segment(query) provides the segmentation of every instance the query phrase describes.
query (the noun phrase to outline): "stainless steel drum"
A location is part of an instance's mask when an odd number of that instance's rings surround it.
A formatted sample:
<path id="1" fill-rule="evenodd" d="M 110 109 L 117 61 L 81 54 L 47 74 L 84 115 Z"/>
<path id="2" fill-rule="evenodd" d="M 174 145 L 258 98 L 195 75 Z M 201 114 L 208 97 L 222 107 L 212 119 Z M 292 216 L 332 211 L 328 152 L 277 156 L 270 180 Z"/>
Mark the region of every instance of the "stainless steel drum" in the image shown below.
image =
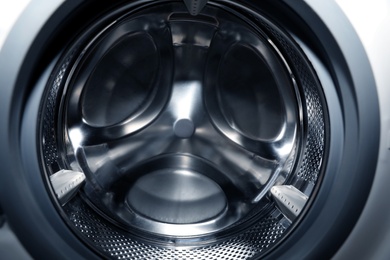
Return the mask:
<path id="1" fill-rule="evenodd" d="M 339 248 L 356 222 L 368 195 L 375 172 L 379 143 L 379 108 L 376 86 L 364 48 L 335 2 L 324 8 L 316 3 L 280 1 L 155 1 L 136 0 L 113 3 L 75 1 L 63 3 L 55 1 L 38 12 L 35 1 L 29 5 L 10 35 L 0 55 L 2 93 L 0 138 L 6 140 L 2 150 L 1 203 L 16 234 L 29 234 L 20 238 L 34 257 L 67 257 L 133 259 L 246 259 L 290 257 L 295 258 L 331 257 Z M 345 25 L 347 34 L 332 24 L 332 17 L 322 15 L 332 9 Z M 31 29 L 22 41 L 23 26 L 30 22 Z M 345 37 L 352 43 L 353 53 L 349 52 Z M 42 17 L 28 15 L 42 12 Z M 13 44 L 20 44 L 16 53 Z"/>

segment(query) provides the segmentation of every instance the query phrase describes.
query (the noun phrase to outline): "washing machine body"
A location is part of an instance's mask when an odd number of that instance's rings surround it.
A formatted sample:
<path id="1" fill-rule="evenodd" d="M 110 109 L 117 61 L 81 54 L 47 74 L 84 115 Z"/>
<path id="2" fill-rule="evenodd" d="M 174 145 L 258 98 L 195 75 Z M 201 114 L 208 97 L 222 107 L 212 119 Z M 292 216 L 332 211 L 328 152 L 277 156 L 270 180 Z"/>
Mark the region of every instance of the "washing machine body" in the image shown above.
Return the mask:
<path id="1" fill-rule="evenodd" d="M 22 13 L 9 34 L 0 52 L 1 93 L 0 112 L 1 164 L 0 203 L 14 232 L 33 257 L 159 259 L 329 258 L 334 256 L 340 259 L 359 256 L 384 258 L 390 254 L 386 247 L 390 234 L 384 226 L 389 220 L 390 209 L 384 200 L 388 183 L 390 118 L 388 77 L 384 71 L 389 67 L 382 43 L 362 34 L 354 17 L 355 11 L 344 3 L 309 1 L 142 1 L 50 1 L 44 5 L 32 1 Z M 381 13 L 378 30 L 385 31 L 386 13 Z"/>

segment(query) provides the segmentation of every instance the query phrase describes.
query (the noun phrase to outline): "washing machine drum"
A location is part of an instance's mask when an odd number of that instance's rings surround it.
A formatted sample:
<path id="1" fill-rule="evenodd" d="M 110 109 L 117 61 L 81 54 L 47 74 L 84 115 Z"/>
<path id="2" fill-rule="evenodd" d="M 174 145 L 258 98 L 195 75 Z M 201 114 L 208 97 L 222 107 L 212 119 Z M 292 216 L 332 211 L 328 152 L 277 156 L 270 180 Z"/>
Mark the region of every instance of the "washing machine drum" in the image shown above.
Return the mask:
<path id="1" fill-rule="evenodd" d="M 40 10 L 32 1 L 17 23 L 2 51 L 1 124 L 2 152 L 1 199 L 12 226 L 32 256 L 98 257 L 124 259 L 243 259 L 265 257 L 331 257 L 350 231 L 365 201 L 375 165 L 378 141 L 372 138 L 379 128 L 376 91 L 364 52 L 357 43 L 361 67 L 355 70 L 338 41 L 341 34 L 326 27 L 326 20 L 320 18 L 314 4 L 267 1 L 194 1 L 136 1 L 116 3 L 54 3 Z M 370 84 L 362 92 L 360 77 Z"/>

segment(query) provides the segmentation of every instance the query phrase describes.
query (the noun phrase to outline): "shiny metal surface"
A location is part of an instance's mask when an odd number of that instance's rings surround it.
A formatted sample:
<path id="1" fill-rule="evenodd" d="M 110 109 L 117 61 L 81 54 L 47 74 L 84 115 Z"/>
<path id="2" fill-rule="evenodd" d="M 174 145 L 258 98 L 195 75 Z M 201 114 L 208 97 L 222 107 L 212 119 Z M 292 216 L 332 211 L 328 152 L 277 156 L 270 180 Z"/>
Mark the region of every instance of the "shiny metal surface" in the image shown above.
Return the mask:
<path id="1" fill-rule="evenodd" d="M 188 171 L 167 169 L 168 170 L 162 170 L 145 175 L 139 178 L 134 184 L 127 195 L 127 202 L 135 211 L 143 215 L 160 222 L 177 224 L 198 223 L 213 218 L 221 213 L 227 207 L 226 199 L 221 188 L 214 182 L 200 173 Z"/>
<path id="2" fill-rule="evenodd" d="M 84 242 L 104 257 L 129 255 L 128 250 L 140 251 L 139 260 L 147 257 L 147 248 L 152 248 L 155 254 L 172 254 L 182 257 L 216 252 L 215 259 L 236 247 L 230 258 L 243 258 L 267 252 L 289 233 L 299 221 L 291 221 L 286 218 L 270 192 L 273 185 L 292 185 L 313 199 L 315 188 L 323 173 L 322 164 L 325 151 L 326 123 L 327 116 L 320 85 L 305 55 L 295 42 L 267 18 L 249 11 L 242 6 L 237 7 L 211 2 L 196 16 L 190 15 L 184 3 L 139 1 L 125 6 L 126 11 L 102 17 L 65 50 L 45 73 L 50 76 L 38 94 L 41 102 L 38 111 L 39 156 L 42 160 L 43 176 L 52 195 L 56 191 L 49 182 L 50 176 L 64 169 L 85 174 L 85 183 L 76 195 L 64 205 L 51 196 L 65 224 Z"/>
<path id="3" fill-rule="evenodd" d="M 85 195 L 93 204 L 110 217 L 129 227 L 164 235 L 187 236 L 205 234 L 221 230 L 244 218 L 252 210 L 265 206 L 261 201 L 273 185 L 285 181 L 298 155 L 295 150 L 300 144 L 302 118 L 299 111 L 301 105 L 293 74 L 277 48 L 268 37 L 229 13 L 210 7 L 205 8 L 201 15 L 195 16 L 188 15 L 182 5 L 172 5 L 171 8 L 162 7 L 151 8 L 146 12 L 114 23 L 102 32 L 82 51 L 73 68 L 61 102 L 60 113 L 64 114 L 60 132 L 64 135 L 67 160 L 72 167 L 85 173 L 86 177 Z"/>

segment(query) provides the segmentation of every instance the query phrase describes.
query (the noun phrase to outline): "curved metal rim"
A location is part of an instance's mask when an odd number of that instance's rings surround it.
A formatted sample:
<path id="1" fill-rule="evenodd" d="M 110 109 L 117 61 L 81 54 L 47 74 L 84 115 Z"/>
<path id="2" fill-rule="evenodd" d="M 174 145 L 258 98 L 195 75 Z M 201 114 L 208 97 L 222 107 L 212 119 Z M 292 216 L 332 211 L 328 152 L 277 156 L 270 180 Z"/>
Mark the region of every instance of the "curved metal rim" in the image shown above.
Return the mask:
<path id="1" fill-rule="evenodd" d="M 194 231 L 195 230 L 188 225 L 188 227 L 184 226 L 183 225 L 181 229 L 173 229 L 173 225 L 166 225 L 158 224 L 159 227 L 153 228 L 153 231 L 158 230 L 169 230 L 170 233 L 168 235 L 178 235 L 186 234 L 197 235 L 197 232 L 185 233 L 186 229 Z M 230 215 L 229 217 L 223 218 L 218 217 L 218 218 L 219 219 L 209 223 L 204 223 L 201 225 L 196 225 L 196 227 L 201 227 L 199 232 L 203 233 L 208 231 L 207 225 L 208 226 L 216 225 L 220 230 L 221 228 L 222 227 L 227 226 L 226 222 L 225 224 L 222 222 L 227 220 L 225 219 L 229 219 L 229 223 L 234 220 Z M 124 212 L 118 215 L 128 216 L 129 219 L 135 219 L 130 221 L 136 223 L 141 227 L 147 227 L 151 226 L 150 221 L 148 222 L 142 219 L 135 218 L 135 214 L 134 216 Z M 264 188 L 264 191 L 263 191 L 252 200 L 256 202 L 266 194 L 267 190 L 273 183 L 276 179 L 277 178 L 273 178 L 271 181 L 267 181 L 266 185 L 267 189 Z M 228 210 L 228 213 L 232 213 L 232 215 L 235 210 L 236 212 L 235 207 L 230 207 L 233 209 Z M 296 89 L 292 89 L 290 95 L 295 95 L 294 91 L 298 91 Z M 74 107 L 76 108 L 78 107 L 75 103 L 74 105 L 70 107 Z M 120 220 L 124 220 L 126 218 L 122 217 L 121 216 Z M 77 93 L 82 92 L 79 90 L 74 91 Z M 171 227 L 169 229 L 167 228 L 162 228 L 165 226 Z M 79 61 L 79 57 L 76 62 L 76 65 Z M 84 55 L 85 51 L 82 51 L 82 55 Z M 112 209 L 115 207 L 108 207 L 107 205 L 108 208 Z M 96 203 L 100 206 L 102 204 Z M 66 108 L 62 110 L 66 111 Z M 231 196 L 227 196 L 228 199 Z M 231 189 L 225 189 L 228 190 L 233 190 Z M 105 215 L 110 215 L 109 213 Z M 288 103 L 291 103 L 291 99 L 290 102 Z M 90 46 L 89 43 L 88 46 Z M 287 85 L 290 86 L 290 84 Z M 292 119 L 289 120 L 292 121 Z M 285 84 L 280 84 L 283 85 Z M 231 204 L 230 202 L 229 205 Z M 171 233 L 174 232 L 176 233 Z"/>

